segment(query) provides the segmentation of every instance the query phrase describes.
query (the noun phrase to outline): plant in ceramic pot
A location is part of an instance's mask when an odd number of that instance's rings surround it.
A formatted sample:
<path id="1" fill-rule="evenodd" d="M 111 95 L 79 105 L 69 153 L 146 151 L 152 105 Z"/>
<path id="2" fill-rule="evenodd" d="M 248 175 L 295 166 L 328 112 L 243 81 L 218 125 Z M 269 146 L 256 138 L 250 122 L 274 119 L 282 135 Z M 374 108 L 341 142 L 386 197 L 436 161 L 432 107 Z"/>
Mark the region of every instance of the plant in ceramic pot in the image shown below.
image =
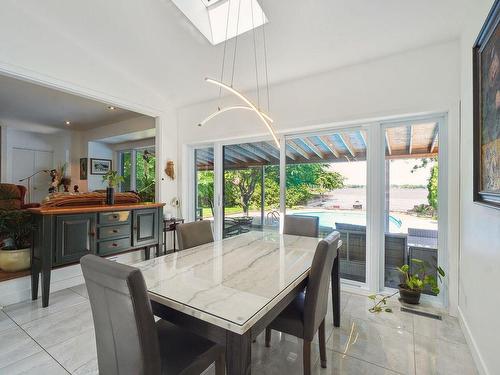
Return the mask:
<path id="1" fill-rule="evenodd" d="M 421 294 L 425 287 L 430 287 L 430 289 L 435 295 L 439 294 L 440 290 L 438 286 L 438 281 L 435 276 L 429 274 L 430 269 L 435 268 L 437 272 L 437 276 L 441 282 L 441 278 L 445 276 L 444 270 L 440 267 L 433 267 L 425 261 L 418 259 L 411 259 L 411 261 L 415 266 L 415 272 L 410 272 L 410 267 L 407 263 L 398 269 L 403 276 L 403 282 L 399 286 L 400 297 L 402 301 L 411 304 L 418 304 L 420 299 Z"/>
<path id="2" fill-rule="evenodd" d="M 0 238 L 3 238 L 2 245 L 0 251 L 0 269 L 10 272 L 14 272 L 29 269 L 30 265 L 31 252 L 30 245 L 31 235 L 33 227 L 31 213 L 21 210 L 11 210 L 9 211 L 0 211 Z"/>
<path id="3" fill-rule="evenodd" d="M 110 171 L 106 173 L 103 177 L 103 182 L 107 183 L 108 186 L 106 190 L 106 204 L 111 205 L 115 204 L 114 203 L 115 189 L 120 183 L 124 181 L 124 177 L 118 174 L 118 171 L 116 171 L 110 170 Z"/>

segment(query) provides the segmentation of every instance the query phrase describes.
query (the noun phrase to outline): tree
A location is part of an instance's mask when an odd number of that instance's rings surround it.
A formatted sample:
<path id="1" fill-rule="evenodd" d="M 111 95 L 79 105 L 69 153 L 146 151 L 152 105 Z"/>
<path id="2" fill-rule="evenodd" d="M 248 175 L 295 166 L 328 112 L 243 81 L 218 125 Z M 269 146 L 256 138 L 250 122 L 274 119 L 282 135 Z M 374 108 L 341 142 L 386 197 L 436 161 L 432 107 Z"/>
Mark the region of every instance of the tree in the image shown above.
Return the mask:
<path id="1" fill-rule="evenodd" d="M 244 211 L 245 215 L 248 215 L 250 205 L 250 201 L 255 191 L 257 183 L 261 178 L 261 174 L 259 169 L 255 168 L 249 168 L 244 170 L 238 170 L 233 172 L 233 179 L 229 181 L 238 189 L 239 195 L 240 204 Z"/>
<path id="2" fill-rule="evenodd" d="M 199 171 L 197 178 L 198 200 L 198 207 L 208 207 L 212 208 L 214 200 L 214 171 Z"/>
<path id="3" fill-rule="evenodd" d="M 432 167 L 431 170 L 431 174 L 427 185 L 428 193 L 427 197 L 428 199 L 429 205 L 433 207 L 433 208 L 437 213 L 438 205 L 438 176 L 439 172 L 438 163 L 437 161 Z"/>

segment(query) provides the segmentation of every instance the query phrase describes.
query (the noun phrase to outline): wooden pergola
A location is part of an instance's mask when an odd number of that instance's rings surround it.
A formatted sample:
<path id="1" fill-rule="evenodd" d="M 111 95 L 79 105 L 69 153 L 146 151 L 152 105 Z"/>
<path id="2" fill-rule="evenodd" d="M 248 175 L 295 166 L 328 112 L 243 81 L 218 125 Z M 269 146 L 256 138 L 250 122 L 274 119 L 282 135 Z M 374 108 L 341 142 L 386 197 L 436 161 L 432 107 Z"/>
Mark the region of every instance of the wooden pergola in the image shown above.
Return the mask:
<path id="1" fill-rule="evenodd" d="M 361 130 L 347 130 L 316 135 L 298 136 L 287 138 L 286 147 L 287 164 L 322 163 L 334 163 L 366 160 L 367 145 L 365 132 Z M 419 123 L 412 126 L 391 127 L 385 130 L 386 152 L 386 160 L 399 159 L 432 157 L 437 155 L 439 146 L 438 137 L 438 123 Z M 278 165 L 280 153 L 278 148 L 270 141 L 263 141 L 224 146 L 224 169 L 244 169 L 250 167 L 273 165 Z M 197 152 L 196 163 L 199 170 L 213 170 L 214 158 L 213 152 L 208 149 L 199 149 Z"/>

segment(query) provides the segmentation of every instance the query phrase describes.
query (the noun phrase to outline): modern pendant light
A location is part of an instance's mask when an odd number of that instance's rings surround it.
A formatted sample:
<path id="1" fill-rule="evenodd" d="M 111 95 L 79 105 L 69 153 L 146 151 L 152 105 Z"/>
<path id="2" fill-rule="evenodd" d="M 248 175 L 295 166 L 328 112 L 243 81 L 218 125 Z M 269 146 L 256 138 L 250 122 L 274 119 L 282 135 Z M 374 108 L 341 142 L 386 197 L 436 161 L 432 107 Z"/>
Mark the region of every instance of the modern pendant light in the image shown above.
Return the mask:
<path id="1" fill-rule="evenodd" d="M 213 84 L 219 87 L 219 101 L 223 89 L 231 93 L 243 101 L 247 105 L 238 105 L 227 107 L 220 107 L 197 125 L 201 126 L 219 115 L 232 110 L 246 110 L 254 112 L 270 133 L 278 149 L 280 148 L 279 140 L 272 125 L 274 122 L 270 116 L 261 110 L 260 105 L 260 95 L 258 71 L 257 60 L 257 53 L 255 33 L 255 27 L 252 27 L 253 37 L 256 83 L 258 101 L 257 106 L 247 97 L 233 87 L 236 56 L 238 40 L 238 34 L 239 20 L 241 8 L 241 0 L 238 0 L 238 6 L 235 41 L 234 45 L 232 69 L 231 80 L 230 84 L 223 83 L 226 56 L 227 42 L 227 36 L 229 21 L 229 17 L 231 5 L 231 0 L 229 0 L 226 24 L 226 39 L 224 45 L 224 51 L 221 72 L 221 79 L 204 78 L 206 82 Z M 265 40 L 265 31 L 264 29 L 265 21 L 262 25 L 265 65 L 265 73 L 267 96 L 267 106 L 269 111 L 269 89 L 267 59 L 267 52 Z M 253 0 L 250 0 L 252 17 L 252 26 L 254 26 Z M 262 16 L 264 19 L 264 14 L 262 11 Z"/>

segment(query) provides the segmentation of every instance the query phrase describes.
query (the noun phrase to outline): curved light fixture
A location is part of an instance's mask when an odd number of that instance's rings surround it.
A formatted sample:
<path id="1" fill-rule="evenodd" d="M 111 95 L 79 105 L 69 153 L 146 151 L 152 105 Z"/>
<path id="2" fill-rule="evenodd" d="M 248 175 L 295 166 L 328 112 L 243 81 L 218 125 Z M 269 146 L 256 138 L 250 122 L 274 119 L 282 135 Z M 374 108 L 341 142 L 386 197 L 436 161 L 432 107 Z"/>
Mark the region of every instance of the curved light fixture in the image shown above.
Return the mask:
<path id="1" fill-rule="evenodd" d="M 219 81 L 209 78 L 205 78 L 206 82 L 211 83 L 223 88 L 232 93 L 238 97 L 246 103 L 250 108 L 250 109 L 254 111 L 265 125 L 271 134 L 276 145 L 279 150 L 280 147 L 279 141 L 271 124 L 272 121 L 267 121 L 262 112 L 259 111 L 255 105 L 242 94 L 238 91 L 231 87 Z"/>
<path id="2" fill-rule="evenodd" d="M 201 126 L 208 122 L 219 115 L 225 112 L 227 112 L 233 110 L 243 110 L 254 111 L 252 107 L 240 105 L 235 105 L 237 106 L 232 106 L 220 108 L 216 111 L 211 114 L 198 124 L 198 126 Z M 266 113 L 262 112 L 261 112 L 263 116 L 264 116 L 266 120 L 272 123 L 275 121 L 269 117 Z"/>

